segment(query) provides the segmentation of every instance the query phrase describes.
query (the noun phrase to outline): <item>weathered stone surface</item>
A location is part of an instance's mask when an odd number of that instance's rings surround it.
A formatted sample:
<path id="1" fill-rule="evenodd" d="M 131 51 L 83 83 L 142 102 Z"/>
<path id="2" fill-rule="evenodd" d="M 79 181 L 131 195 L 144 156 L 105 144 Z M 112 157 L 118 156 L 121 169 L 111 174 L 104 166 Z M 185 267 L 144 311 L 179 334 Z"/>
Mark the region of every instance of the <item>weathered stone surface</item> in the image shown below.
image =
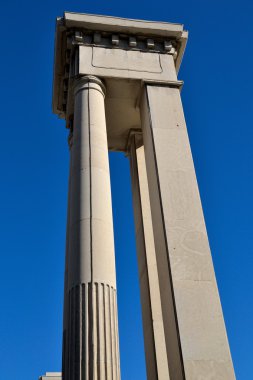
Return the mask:
<path id="1" fill-rule="evenodd" d="M 117 316 L 116 285 L 114 247 L 108 153 L 104 106 L 104 91 L 103 84 L 97 79 L 93 77 L 85 77 L 77 81 L 75 88 L 75 113 L 71 151 L 71 155 L 67 244 L 68 261 L 65 282 L 65 301 L 64 314 L 63 380 L 76 380 L 80 378 L 92 379 L 96 378 L 116 380 L 120 380 Z"/>
<path id="2" fill-rule="evenodd" d="M 164 327 L 162 315 L 161 301 L 156 261 L 156 257 L 151 214 L 144 150 L 143 146 L 137 149 L 136 137 L 134 134 L 131 138 L 130 154 L 131 160 L 131 167 L 132 187 L 134 211 L 137 249 L 139 274 L 141 297 L 143 326 L 147 372 L 147 380 L 170 380 L 169 367 L 166 349 Z"/>
<path id="3" fill-rule="evenodd" d="M 210 379 L 234 380 L 234 374 L 212 261 L 180 95 L 182 83 L 176 78 L 187 40 L 187 33 L 183 29 L 183 25 L 69 13 L 65 12 L 64 17 L 57 20 L 55 54 L 53 109 L 60 117 L 64 117 L 70 132 L 69 144 L 71 149 L 67 231 L 64 311 L 63 380 L 97 379 L 120 380 L 115 267 L 108 150 L 123 151 L 131 156 L 133 193 L 145 346 L 148 380 L 205 380 Z"/>
<path id="4" fill-rule="evenodd" d="M 173 81 L 177 80 L 174 68 L 174 61 L 171 55 L 149 53 L 147 52 L 122 50 L 118 49 L 110 49 L 95 47 L 80 46 L 79 51 L 79 74 L 85 74 L 85 73 L 102 77 L 110 77 L 131 79 L 148 80 Z"/>
<path id="5" fill-rule="evenodd" d="M 193 379 L 211 376 L 208 372 L 204 373 L 211 365 L 214 379 L 216 367 L 219 375 L 222 361 L 223 379 L 230 380 L 234 378 L 233 369 L 213 267 L 197 183 L 182 107 L 179 90 L 174 88 L 158 86 L 146 86 L 141 105 L 144 144 L 151 204 L 151 208 L 159 278 L 168 355 L 172 352 L 181 364 L 186 379 Z M 171 329 L 176 329 L 178 333 L 174 346 L 170 346 L 171 338 Z M 200 361 L 209 365 L 200 365 L 200 374 L 198 374 L 197 365 L 185 363 L 196 363 Z M 180 349 L 175 353 L 176 343 Z M 167 297 L 171 291 L 172 297 Z"/>

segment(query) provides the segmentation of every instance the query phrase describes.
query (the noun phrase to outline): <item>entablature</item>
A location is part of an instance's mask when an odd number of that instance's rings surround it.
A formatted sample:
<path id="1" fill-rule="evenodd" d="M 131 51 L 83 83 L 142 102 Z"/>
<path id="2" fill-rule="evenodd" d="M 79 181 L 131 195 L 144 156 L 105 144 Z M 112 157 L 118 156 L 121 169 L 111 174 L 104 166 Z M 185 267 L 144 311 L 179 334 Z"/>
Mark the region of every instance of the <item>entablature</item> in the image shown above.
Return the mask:
<path id="1" fill-rule="evenodd" d="M 188 33 L 183 30 L 183 25 L 169 23 L 126 19 L 115 17 L 93 15 L 65 12 L 63 17 L 57 19 L 56 28 L 53 103 L 53 112 L 65 119 L 68 115 L 68 105 L 70 97 L 70 90 L 73 79 L 81 75 L 95 75 L 105 78 L 115 78 L 131 80 L 144 80 L 177 81 L 176 74 L 179 68 L 187 41 Z"/>

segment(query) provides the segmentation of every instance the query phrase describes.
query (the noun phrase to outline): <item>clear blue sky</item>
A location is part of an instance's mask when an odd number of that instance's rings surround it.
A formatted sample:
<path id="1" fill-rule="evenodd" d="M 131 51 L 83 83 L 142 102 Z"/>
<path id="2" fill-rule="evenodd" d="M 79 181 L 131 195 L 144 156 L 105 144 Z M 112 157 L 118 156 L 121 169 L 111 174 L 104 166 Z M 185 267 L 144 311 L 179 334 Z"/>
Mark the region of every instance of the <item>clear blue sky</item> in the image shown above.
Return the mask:
<path id="1" fill-rule="evenodd" d="M 253 208 L 253 151 L 252 147 L 253 135 L 252 121 L 253 63 L 253 2 L 249 0 L 227 0 L 133 1 L 62 0 L 24 1 L 11 0 L 1 4 L 1 100 L 1 147 L 0 151 L 1 173 L 0 200 L 1 209 L 0 322 L 0 378 L 4 380 L 35 380 L 46 371 L 60 370 L 61 362 L 62 308 L 68 168 L 67 132 L 62 121 L 52 114 L 51 105 L 55 18 L 62 15 L 64 10 L 183 23 L 190 32 L 188 45 L 179 77 L 185 81 L 182 94 L 186 118 L 220 293 L 235 368 L 238 380 L 252 380 L 253 329 L 252 324 L 253 298 L 252 268 L 253 246 L 252 222 Z M 122 380 L 145 380 L 145 375 L 133 221 L 128 160 L 122 154 L 110 155 L 117 268 Z"/>

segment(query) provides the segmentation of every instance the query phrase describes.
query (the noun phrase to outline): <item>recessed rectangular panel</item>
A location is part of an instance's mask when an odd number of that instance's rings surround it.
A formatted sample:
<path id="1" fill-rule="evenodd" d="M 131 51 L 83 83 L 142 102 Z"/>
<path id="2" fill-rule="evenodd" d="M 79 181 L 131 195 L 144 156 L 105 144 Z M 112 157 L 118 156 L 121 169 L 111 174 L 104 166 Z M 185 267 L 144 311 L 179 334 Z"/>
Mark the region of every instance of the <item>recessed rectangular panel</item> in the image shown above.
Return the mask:
<path id="1" fill-rule="evenodd" d="M 162 69 L 159 54 L 137 51 L 114 49 L 99 48 L 93 47 L 92 62 L 92 66 L 100 68 L 123 70 L 144 72 L 153 73 L 162 73 Z"/>
<path id="2" fill-rule="evenodd" d="M 132 50 L 113 49 L 88 46 L 79 46 L 79 68 L 76 74 L 83 75 L 95 75 L 101 77 L 127 79 L 145 80 L 166 82 L 171 81 L 175 82 L 177 79 L 174 60 L 172 55 L 147 52 L 143 52 Z"/>

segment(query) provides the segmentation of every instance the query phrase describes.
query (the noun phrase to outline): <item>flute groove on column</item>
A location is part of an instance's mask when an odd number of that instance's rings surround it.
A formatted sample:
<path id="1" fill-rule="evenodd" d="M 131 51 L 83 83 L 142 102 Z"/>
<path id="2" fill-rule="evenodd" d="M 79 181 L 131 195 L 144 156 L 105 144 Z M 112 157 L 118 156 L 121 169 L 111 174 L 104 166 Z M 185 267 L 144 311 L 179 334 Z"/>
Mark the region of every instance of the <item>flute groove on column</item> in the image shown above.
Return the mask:
<path id="1" fill-rule="evenodd" d="M 114 305 L 115 295 L 115 289 L 108 285 L 100 283 L 91 283 L 78 285 L 72 288 L 69 294 L 69 303 L 71 310 L 68 329 L 72 338 L 69 342 L 68 350 L 70 354 L 70 371 L 68 375 L 70 379 L 77 379 L 88 380 L 95 377 L 99 380 L 106 379 L 115 380 L 119 378 L 119 373 L 117 367 L 118 362 L 117 355 L 117 347 L 115 339 L 116 323 L 117 319 L 116 312 Z M 90 361 L 89 355 L 87 355 L 87 338 L 89 331 L 89 322 L 92 316 L 89 310 L 89 306 L 93 304 L 93 322 L 96 327 L 96 334 L 93 335 L 94 339 L 92 343 L 94 350 L 94 357 L 96 360 Z"/>
<path id="2" fill-rule="evenodd" d="M 63 367 L 63 380 L 120 380 L 118 334 L 118 325 L 116 302 L 116 283 L 114 249 L 110 179 L 104 104 L 105 89 L 103 83 L 96 77 L 87 76 L 77 79 L 74 90 L 75 96 L 73 142 L 71 149 L 70 179 L 67 233 L 67 248 L 65 296 L 64 318 Z"/>

